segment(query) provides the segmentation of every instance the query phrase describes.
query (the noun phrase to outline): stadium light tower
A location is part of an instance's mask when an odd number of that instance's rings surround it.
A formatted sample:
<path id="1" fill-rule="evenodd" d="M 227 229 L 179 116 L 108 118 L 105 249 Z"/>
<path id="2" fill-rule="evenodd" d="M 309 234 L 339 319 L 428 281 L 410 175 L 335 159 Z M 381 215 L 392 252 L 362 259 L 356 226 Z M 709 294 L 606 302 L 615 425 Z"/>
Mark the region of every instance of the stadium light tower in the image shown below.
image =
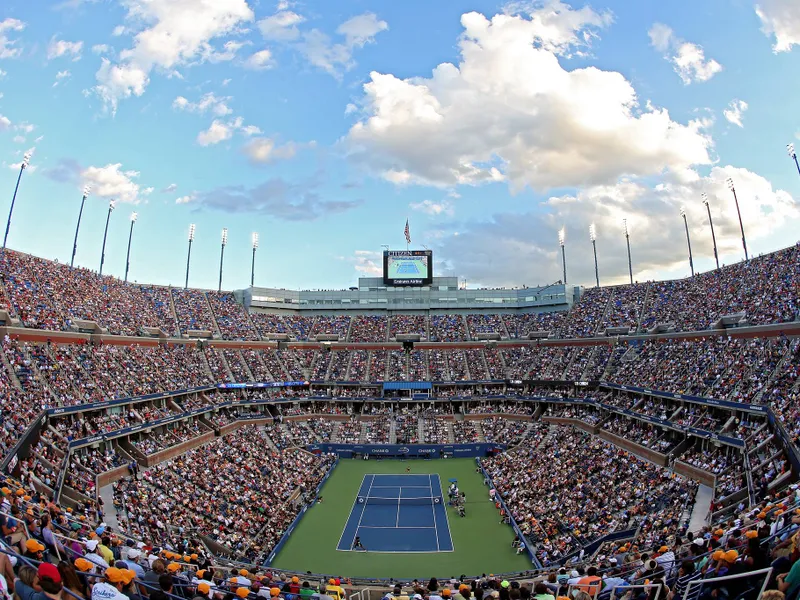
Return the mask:
<path id="1" fill-rule="evenodd" d="M 256 251 L 258 247 L 259 239 L 259 234 L 256 232 L 252 232 L 252 254 L 251 277 L 251 287 L 255 286 L 254 285 L 254 275 L 255 261 Z"/>
<path id="2" fill-rule="evenodd" d="M 76 229 L 70 264 L 71 268 L 74 266 L 74 262 L 77 248 L 77 242 L 79 229 L 85 202 L 90 193 L 91 188 L 88 184 L 84 188 L 79 213 Z"/>
<path id="3" fill-rule="evenodd" d="M 105 252 L 107 236 L 110 219 L 111 214 L 115 207 L 115 200 L 110 200 L 109 205 L 103 239 L 101 254 L 101 260 L 100 264 L 99 275 L 102 276 L 103 267 L 105 258 Z"/>
<path id="4" fill-rule="evenodd" d="M 688 221 L 685 207 L 681 206 L 680 213 L 684 221 L 687 240 L 688 249 L 689 255 L 689 261 L 691 274 L 692 278 L 694 276 L 693 261 L 689 229 L 688 226 Z"/>
<path id="5" fill-rule="evenodd" d="M 13 195 L 6 226 L 3 244 L 3 249 L 6 248 L 14 206 L 20 184 L 22 174 L 29 164 L 33 152 L 27 151 L 23 156 L 20 166 L 20 170 Z"/>
<path id="6" fill-rule="evenodd" d="M 565 255 L 565 228 L 563 227 L 559 230 L 558 235 L 559 243 L 561 248 L 562 258 L 563 278 L 563 282 L 565 286 L 567 282 L 566 260 Z"/>
<path id="7" fill-rule="evenodd" d="M 623 221 L 623 232 L 626 239 L 627 247 L 627 252 L 629 267 L 630 283 L 633 284 L 632 267 L 631 253 L 630 244 L 629 232 L 626 217 Z"/>
<path id="8" fill-rule="evenodd" d="M 713 248 L 714 255 L 716 263 L 717 271 L 720 268 L 716 240 L 715 235 L 708 197 L 706 193 L 702 193 L 702 200 L 707 209 L 710 227 L 712 236 Z"/>
<path id="9" fill-rule="evenodd" d="M 196 224 L 190 224 L 188 236 L 188 245 L 187 264 L 186 268 L 185 289 L 188 289 L 188 284 L 190 261 L 192 244 L 194 240 L 196 228 Z"/>
<path id="10" fill-rule="evenodd" d="M 791 143 L 787 145 L 787 151 L 789 155 L 794 161 L 796 165 L 799 175 L 800 173 L 800 163 L 798 160 L 794 145 L 795 144 Z"/>
<path id="11" fill-rule="evenodd" d="M 594 256 L 594 261 L 596 280 L 596 285 L 599 289 L 599 275 L 597 255 L 596 246 L 596 227 L 593 222 L 589 227 L 589 231 L 590 239 L 592 243 Z"/>
<path id="12" fill-rule="evenodd" d="M 742 238 L 743 247 L 745 255 L 745 260 L 748 261 L 749 259 L 746 242 L 742 219 L 737 196 L 734 184 L 732 178 L 728 178 L 726 182 L 729 188 L 732 192 L 734 197 L 739 221 Z"/>
<path id="13" fill-rule="evenodd" d="M 130 218 L 130 227 L 128 245 L 127 244 L 126 264 L 124 282 L 127 282 L 130 263 L 130 254 L 132 238 L 133 231 L 135 223 L 138 217 L 138 212 L 132 212 Z"/>
<path id="14" fill-rule="evenodd" d="M 228 229 L 223 227 L 221 234 L 221 253 L 220 258 L 219 279 L 218 292 L 221 292 L 223 273 L 223 269 L 224 251 L 227 244 L 228 236 Z"/>

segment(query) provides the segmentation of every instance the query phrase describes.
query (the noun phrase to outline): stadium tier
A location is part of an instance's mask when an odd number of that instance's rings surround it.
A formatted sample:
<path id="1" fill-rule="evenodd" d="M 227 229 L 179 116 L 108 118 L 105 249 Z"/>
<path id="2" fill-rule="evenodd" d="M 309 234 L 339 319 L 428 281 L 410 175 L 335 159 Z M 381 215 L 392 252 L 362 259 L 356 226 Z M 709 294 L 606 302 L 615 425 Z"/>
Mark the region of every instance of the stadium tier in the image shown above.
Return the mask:
<path id="1" fill-rule="evenodd" d="M 95 582 L 144 595 L 169 582 L 182 598 L 268 595 L 289 600 L 312 588 L 339 596 L 367 588 L 382 598 L 387 579 L 401 580 L 401 593 L 416 594 L 414 579 L 443 577 L 426 585 L 428 596 L 444 587 L 464 597 L 543 598 L 549 593 L 609 597 L 616 586 L 670 585 L 674 590 L 695 580 L 707 597 L 756 598 L 764 586 L 792 593 L 798 562 L 800 442 L 800 246 L 683 280 L 589 289 L 551 313 L 535 308 L 408 311 L 260 309 L 247 294 L 134 285 L 8 250 L 0 257 L 0 317 L 5 321 L 0 359 L 2 486 L 0 571 L 10 555 L 16 562 L 65 559 L 79 587 Z"/>

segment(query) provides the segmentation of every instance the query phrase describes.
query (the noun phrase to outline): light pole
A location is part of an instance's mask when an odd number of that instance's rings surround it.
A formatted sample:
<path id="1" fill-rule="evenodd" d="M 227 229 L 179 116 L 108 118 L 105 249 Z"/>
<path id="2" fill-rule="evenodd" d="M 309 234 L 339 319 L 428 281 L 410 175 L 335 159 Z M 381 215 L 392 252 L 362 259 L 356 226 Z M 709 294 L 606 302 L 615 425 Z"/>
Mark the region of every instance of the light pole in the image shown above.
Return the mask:
<path id="1" fill-rule="evenodd" d="M 709 221 L 712 237 L 713 249 L 717 270 L 720 268 L 716 240 L 715 235 L 708 197 L 706 193 L 702 193 L 702 200 L 707 209 Z"/>
<path id="2" fill-rule="evenodd" d="M 787 151 L 789 155 L 794 161 L 796 165 L 799 175 L 800 173 L 800 163 L 798 160 L 794 145 L 795 144 L 791 143 L 787 145 Z"/>
<path id="3" fill-rule="evenodd" d="M 223 273 L 223 268 L 224 252 L 228 237 L 228 229 L 223 227 L 221 235 L 221 253 L 220 257 L 219 278 L 218 292 L 221 292 Z"/>
<path id="4" fill-rule="evenodd" d="M 732 192 L 734 197 L 739 221 L 742 238 L 742 242 L 745 255 L 745 260 L 748 261 L 749 259 L 746 243 L 746 240 L 743 225 L 741 214 L 739 206 L 738 199 L 732 178 L 727 178 L 727 184 L 729 188 Z"/>
<path id="5" fill-rule="evenodd" d="M 105 252 L 106 242 L 107 236 L 111 213 L 115 207 L 115 202 L 116 201 L 112 200 L 109 202 L 109 206 L 107 214 L 107 218 L 104 231 L 103 241 L 101 253 L 101 259 L 100 266 L 99 275 L 102 276 L 103 267 L 105 258 Z"/>
<path id="6" fill-rule="evenodd" d="M 627 252 L 629 268 L 630 282 L 633 286 L 632 266 L 631 253 L 630 245 L 629 232 L 627 224 L 627 220 L 626 217 L 623 221 L 623 230 L 627 245 Z"/>
<path id="7" fill-rule="evenodd" d="M 689 230 L 688 225 L 688 221 L 685 207 L 682 206 L 680 209 L 680 213 L 684 221 L 688 247 L 691 276 L 694 277 L 693 260 Z"/>
<path id="8" fill-rule="evenodd" d="M 127 244 L 126 264 L 124 282 L 127 282 L 130 263 L 130 254 L 132 238 L 133 231 L 135 223 L 138 217 L 138 213 L 132 211 L 130 218 L 130 227 L 128 245 Z"/>
<path id="9" fill-rule="evenodd" d="M 252 232 L 252 253 L 251 276 L 251 287 L 255 286 L 254 285 L 254 275 L 255 261 L 256 251 L 258 247 L 259 238 L 259 234 L 256 232 Z"/>
<path id="10" fill-rule="evenodd" d="M 32 155 L 31 151 L 27 151 L 23 156 L 18 177 L 13 195 L 6 226 L 3 244 L 3 249 L 7 248 L 6 247 L 14 206 L 20 183 L 22 174 L 29 163 Z"/>
<path id="11" fill-rule="evenodd" d="M 74 267 L 74 262 L 77 248 L 77 244 L 78 234 L 84 206 L 86 200 L 92 188 L 88 185 L 84 187 L 79 213 L 72 252 L 70 267 Z"/>
<path id="12" fill-rule="evenodd" d="M 589 229 L 589 233 L 593 248 L 594 257 L 594 261 L 596 280 L 596 285 L 599 289 L 599 276 L 597 255 L 596 246 L 596 228 L 594 223 L 591 223 Z"/>
<path id="13" fill-rule="evenodd" d="M 561 249 L 562 257 L 563 279 L 564 285 L 568 284 L 567 283 L 566 259 L 565 256 L 565 229 L 563 226 L 558 233 L 559 242 Z"/>
<path id="14" fill-rule="evenodd" d="M 196 227 L 195 224 L 191 224 L 189 228 L 188 239 L 188 249 L 186 270 L 185 289 L 188 289 L 188 284 L 190 261 L 192 244 L 194 240 Z"/>

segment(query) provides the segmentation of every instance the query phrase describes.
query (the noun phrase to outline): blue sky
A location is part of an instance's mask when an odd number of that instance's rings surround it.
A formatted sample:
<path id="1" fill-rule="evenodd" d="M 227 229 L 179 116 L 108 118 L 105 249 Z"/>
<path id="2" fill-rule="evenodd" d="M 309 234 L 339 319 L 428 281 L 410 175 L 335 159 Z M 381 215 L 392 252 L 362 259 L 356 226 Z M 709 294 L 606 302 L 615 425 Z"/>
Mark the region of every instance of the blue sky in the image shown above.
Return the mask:
<path id="1" fill-rule="evenodd" d="M 188 224 L 197 223 L 190 285 L 216 288 L 221 228 L 229 228 L 224 288 L 237 289 L 249 284 L 251 231 L 260 233 L 255 283 L 279 287 L 341 288 L 376 270 L 381 243 L 402 249 L 404 223 L 409 218 L 414 246 L 434 249 L 437 275 L 456 275 L 477 286 L 546 284 L 562 277 L 557 232 L 565 226 L 570 283 L 593 283 L 588 224 L 596 222 L 602 282 L 624 282 L 628 272 L 620 221 L 629 219 L 636 279 L 689 275 L 680 205 L 687 208 L 697 269 L 709 269 L 714 260 L 701 192 L 709 193 L 723 261 L 738 261 L 742 253 L 733 199 L 724 181 L 733 177 L 741 204 L 751 255 L 796 243 L 800 222 L 800 180 L 785 146 L 797 138 L 800 54 L 800 6 L 791 0 L 638 3 L 615 1 L 584 3 L 402 2 L 271 2 L 247 0 L 73 0 L 35 3 L 7 0 L 0 15 L 0 190 L 5 190 L 0 210 L 5 220 L 23 152 L 34 149 L 30 168 L 24 172 L 8 243 L 12 248 L 68 262 L 83 186 L 92 185 L 81 227 L 76 264 L 97 270 L 108 200 L 119 200 L 111 218 L 105 272 L 123 276 L 130 212 L 137 211 L 130 275 L 135 281 L 183 285 Z"/>

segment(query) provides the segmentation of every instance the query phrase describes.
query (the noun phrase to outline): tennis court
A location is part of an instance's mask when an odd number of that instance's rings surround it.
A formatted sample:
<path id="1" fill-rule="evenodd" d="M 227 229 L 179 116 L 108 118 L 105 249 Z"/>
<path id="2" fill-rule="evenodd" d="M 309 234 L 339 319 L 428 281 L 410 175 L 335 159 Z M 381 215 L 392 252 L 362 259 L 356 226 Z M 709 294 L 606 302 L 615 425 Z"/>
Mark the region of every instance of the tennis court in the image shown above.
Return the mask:
<path id="1" fill-rule="evenodd" d="M 362 547 L 358 551 L 388 553 L 421 553 L 452 552 L 454 548 L 450 533 L 447 512 L 438 475 L 426 474 L 389 475 L 385 474 L 366 474 L 363 478 L 336 550 L 354 551 L 355 538 L 359 537 Z"/>

